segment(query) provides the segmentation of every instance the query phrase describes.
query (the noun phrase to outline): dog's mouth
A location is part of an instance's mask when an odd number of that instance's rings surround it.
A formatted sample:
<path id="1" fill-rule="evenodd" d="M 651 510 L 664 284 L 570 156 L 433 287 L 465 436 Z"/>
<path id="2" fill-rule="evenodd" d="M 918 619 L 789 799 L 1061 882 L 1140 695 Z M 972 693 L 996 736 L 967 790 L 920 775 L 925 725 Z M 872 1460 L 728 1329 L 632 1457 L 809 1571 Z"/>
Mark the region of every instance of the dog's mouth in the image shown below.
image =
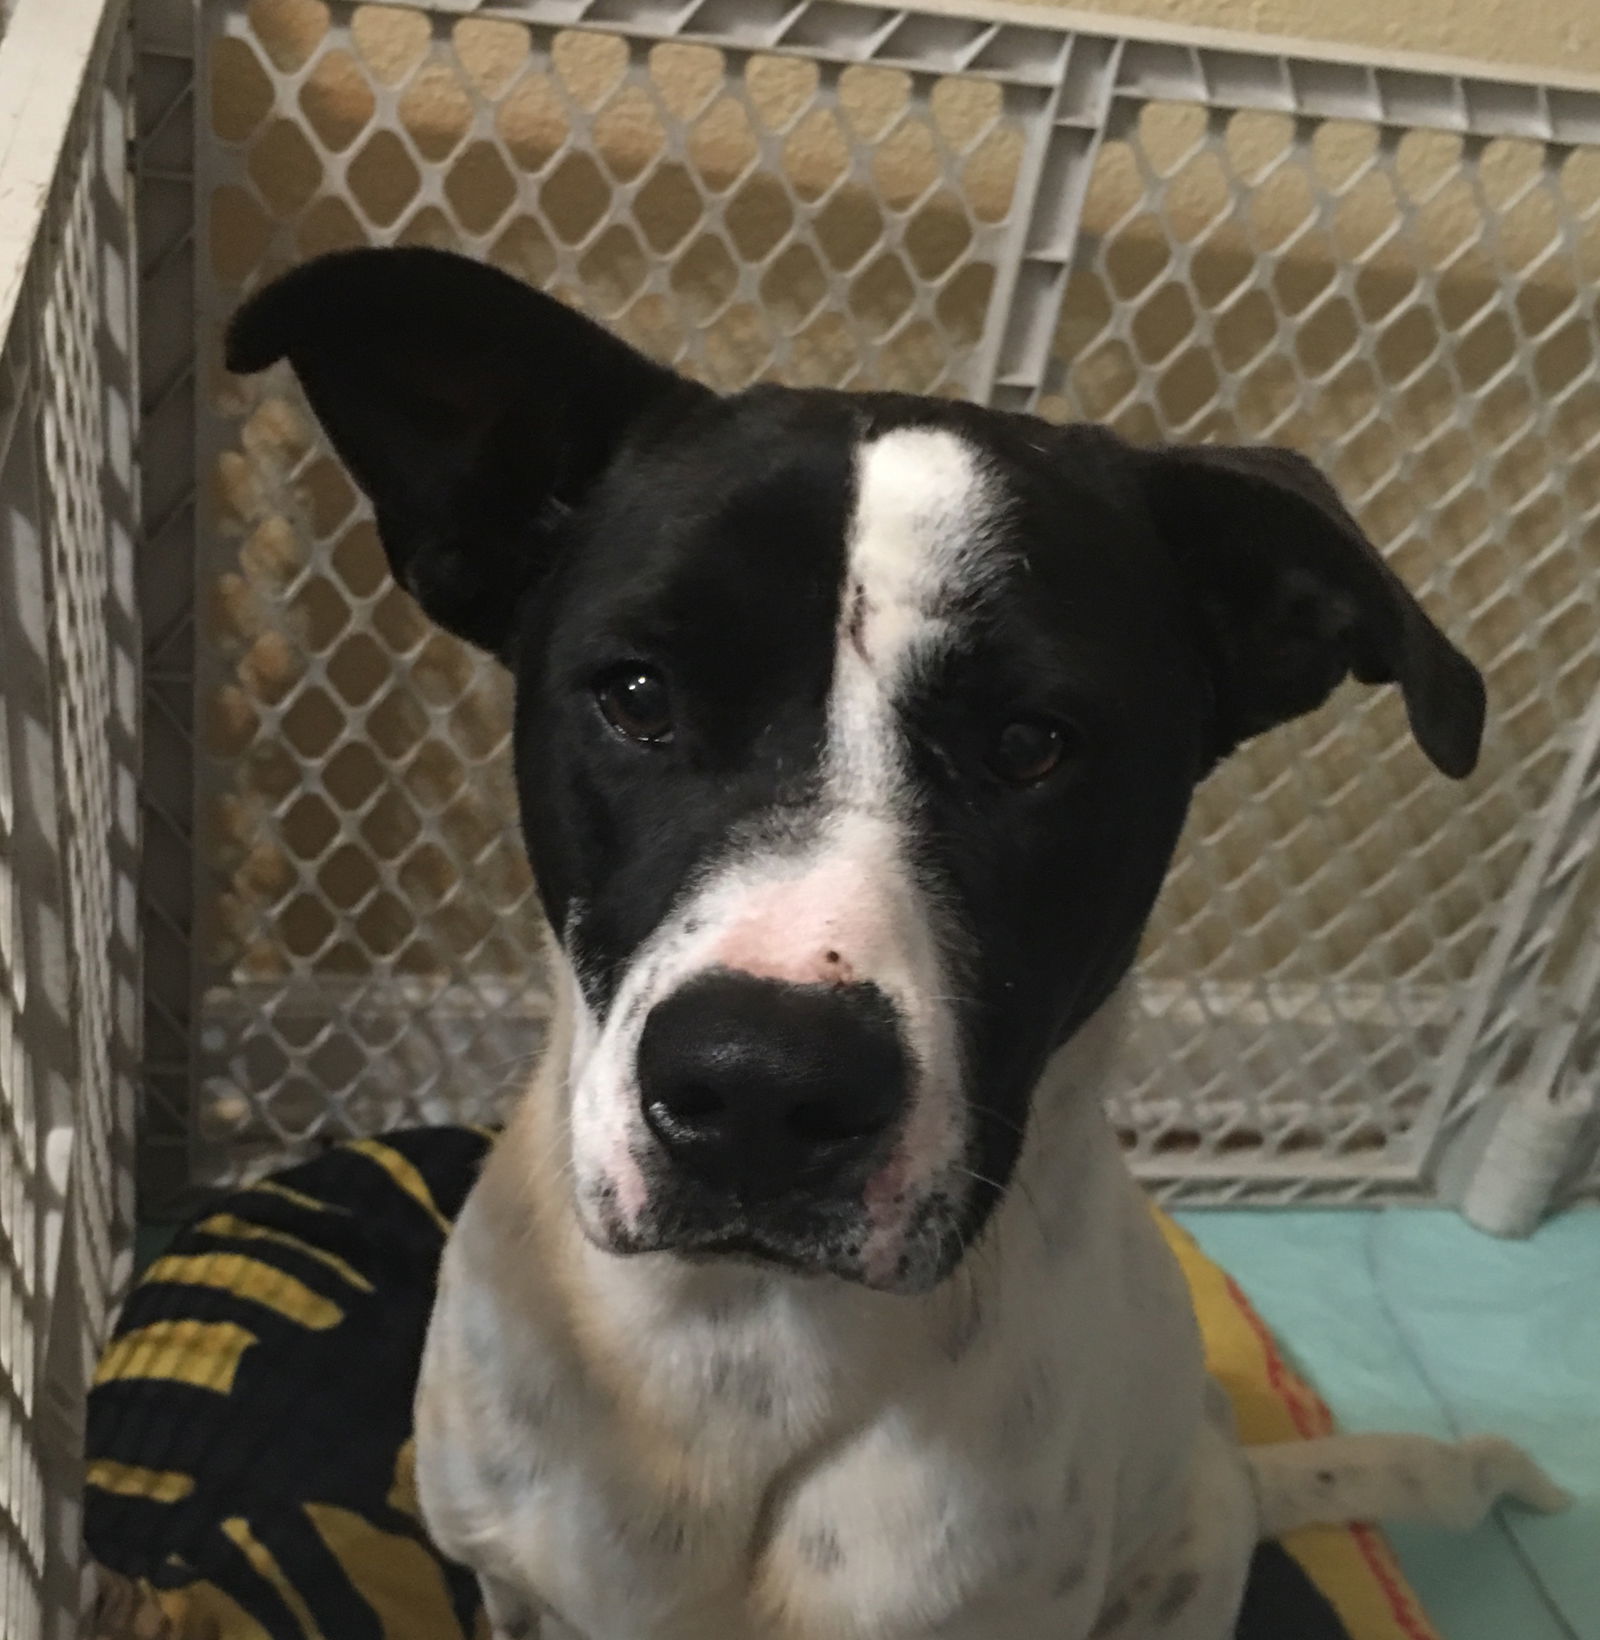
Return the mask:
<path id="1" fill-rule="evenodd" d="M 856 1275 L 868 1230 L 861 1201 L 835 1201 L 793 1193 L 767 1202 L 747 1203 L 730 1193 L 683 1187 L 671 1180 L 658 1181 L 633 1222 L 626 1222 L 607 1196 L 594 1201 L 593 1223 L 585 1224 L 591 1239 L 608 1251 L 626 1255 L 647 1252 L 671 1253 L 697 1262 L 724 1259 L 765 1264 L 796 1273 Z"/>
<path id="2" fill-rule="evenodd" d="M 815 1276 L 836 1272 L 819 1249 L 800 1249 L 756 1233 L 742 1232 L 688 1242 L 672 1250 L 690 1263 L 737 1262 L 777 1268 L 792 1274 Z"/>
<path id="3" fill-rule="evenodd" d="M 807 1277 L 831 1276 L 872 1289 L 905 1293 L 926 1291 L 946 1277 L 963 1256 L 966 1239 L 958 1225 L 959 1205 L 942 1194 L 923 1203 L 891 1232 L 876 1224 L 860 1196 L 833 1198 L 795 1194 L 750 1204 L 726 1194 L 683 1188 L 668 1179 L 657 1183 L 639 1214 L 627 1221 L 609 1192 L 591 1193 L 579 1216 L 588 1239 L 601 1250 L 621 1256 L 666 1252 L 693 1264 L 736 1263 Z"/>

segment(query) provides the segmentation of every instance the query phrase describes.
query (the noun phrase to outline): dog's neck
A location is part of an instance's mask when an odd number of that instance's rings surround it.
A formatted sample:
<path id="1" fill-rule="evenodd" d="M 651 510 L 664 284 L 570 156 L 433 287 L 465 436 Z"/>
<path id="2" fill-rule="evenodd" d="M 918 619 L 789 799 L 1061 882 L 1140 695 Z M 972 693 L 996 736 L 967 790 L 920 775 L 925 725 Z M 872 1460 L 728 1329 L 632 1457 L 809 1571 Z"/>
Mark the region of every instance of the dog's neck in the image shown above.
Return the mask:
<path id="1" fill-rule="evenodd" d="M 941 1372 L 953 1385 L 991 1370 L 984 1357 L 1005 1352 L 1013 1312 L 1019 1337 L 1033 1332 L 1027 1319 L 1041 1302 L 1094 1317 L 1128 1252 L 1130 1220 L 1148 1217 L 1117 1153 L 1101 1102 L 1124 1011 L 1119 992 L 1053 1057 L 1032 1098 L 1030 1127 L 1012 1182 L 986 1229 L 953 1276 L 928 1294 L 914 1297 L 873 1292 L 829 1276 L 807 1277 L 729 1260 L 690 1261 L 668 1253 L 617 1257 L 585 1241 L 571 1207 L 561 1097 L 569 1075 L 574 1010 L 558 1006 L 540 1073 L 507 1130 L 485 1176 L 482 1209 L 499 1255 L 492 1264 L 508 1310 L 542 1317 L 541 1333 L 563 1339 L 576 1377 L 600 1389 L 629 1427 L 628 1444 L 635 1456 L 658 1467 L 662 1485 L 693 1492 L 706 1485 L 726 1497 L 731 1475 L 743 1470 L 759 1488 L 780 1468 L 914 1393 L 919 1382 Z M 1100 1346 L 1085 1327 L 1085 1355 Z"/>

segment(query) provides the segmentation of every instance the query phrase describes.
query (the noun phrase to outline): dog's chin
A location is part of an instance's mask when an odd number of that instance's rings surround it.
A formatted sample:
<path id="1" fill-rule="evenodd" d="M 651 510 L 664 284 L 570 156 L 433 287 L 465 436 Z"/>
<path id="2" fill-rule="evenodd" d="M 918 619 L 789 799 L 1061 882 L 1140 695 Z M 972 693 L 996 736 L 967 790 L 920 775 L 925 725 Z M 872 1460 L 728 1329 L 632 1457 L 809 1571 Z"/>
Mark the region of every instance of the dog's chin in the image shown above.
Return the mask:
<path id="1" fill-rule="evenodd" d="M 924 1203 L 903 1233 L 887 1238 L 876 1234 L 859 1203 L 826 1204 L 812 1200 L 763 1206 L 758 1212 L 727 1201 L 710 1202 L 701 1197 L 658 1190 L 633 1222 L 624 1221 L 612 1193 L 601 1189 L 580 1193 L 578 1216 L 585 1238 L 600 1251 L 619 1257 L 664 1253 L 692 1265 L 727 1264 L 761 1269 L 801 1279 L 832 1278 L 875 1291 L 911 1296 L 931 1291 L 951 1275 L 965 1253 L 966 1243 L 946 1202 Z"/>

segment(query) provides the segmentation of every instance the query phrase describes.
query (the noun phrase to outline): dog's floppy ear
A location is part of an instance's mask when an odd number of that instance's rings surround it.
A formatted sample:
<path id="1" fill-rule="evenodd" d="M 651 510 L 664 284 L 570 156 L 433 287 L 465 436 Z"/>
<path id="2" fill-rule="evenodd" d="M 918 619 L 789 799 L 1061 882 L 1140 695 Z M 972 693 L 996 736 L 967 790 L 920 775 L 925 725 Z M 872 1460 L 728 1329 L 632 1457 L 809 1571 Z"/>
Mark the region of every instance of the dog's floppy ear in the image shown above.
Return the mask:
<path id="1" fill-rule="evenodd" d="M 554 524 L 583 497 L 636 425 L 670 398 L 706 393 L 567 307 L 498 270 L 453 254 L 420 248 L 341 251 L 301 265 L 256 294 L 235 315 L 226 338 L 229 370 L 251 374 L 287 357 L 341 459 L 374 505 L 377 527 L 395 576 L 441 626 L 487 649 L 503 652 L 521 598 L 546 567 Z"/>
<path id="2" fill-rule="evenodd" d="M 1158 527 L 1190 581 L 1215 675 L 1218 758 L 1252 735 L 1317 707 L 1348 674 L 1365 683 L 1398 682 L 1415 739 L 1438 768 L 1455 779 L 1468 775 L 1477 761 L 1485 714 L 1485 689 L 1477 669 L 1445 638 L 1381 557 L 1322 473 L 1306 458 L 1286 449 L 1172 445 L 1140 453 L 1143 478 Z"/>

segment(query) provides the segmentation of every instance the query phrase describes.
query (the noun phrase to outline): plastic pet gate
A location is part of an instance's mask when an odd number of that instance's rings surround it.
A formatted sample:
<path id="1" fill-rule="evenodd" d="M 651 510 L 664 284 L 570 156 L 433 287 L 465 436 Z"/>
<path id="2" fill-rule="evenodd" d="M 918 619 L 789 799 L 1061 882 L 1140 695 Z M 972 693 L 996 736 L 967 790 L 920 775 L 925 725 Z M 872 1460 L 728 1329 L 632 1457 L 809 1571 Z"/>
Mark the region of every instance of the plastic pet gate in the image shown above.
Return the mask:
<path id="1" fill-rule="evenodd" d="M 1135 438 L 1282 440 L 1315 456 L 1491 684 L 1485 764 L 1462 788 L 1427 770 L 1390 692 L 1346 691 L 1323 712 L 1250 748 L 1207 782 L 1146 947 L 1137 1031 L 1114 1107 L 1136 1167 L 1167 1197 L 1192 1202 L 1454 1200 L 1502 1231 L 1600 1187 L 1593 1102 L 1600 1026 L 1600 84 L 1135 26 L 1026 8 L 887 7 L 844 0 L 592 0 L 424 10 L 288 0 L 11 0 L 0 37 L 0 1607 L 7 1636 L 70 1632 L 77 1601 L 72 1484 L 83 1381 L 108 1303 L 126 1273 L 135 1175 L 146 1216 L 347 1132 L 501 1111 L 538 1047 L 544 1003 L 537 918 L 498 771 L 506 704 L 492 669 L 434 632 L 387 582 L 369 520 L 284 374 L 239 383 L 221 370 L 218 327 L 244 291 L 300 257 L 354 242 L 423 242 L 469 249 L 581 304 L 651 351 L 729 389 L 762 377 L 961 394 L 1050 416 L 1107 419 Z"/>

